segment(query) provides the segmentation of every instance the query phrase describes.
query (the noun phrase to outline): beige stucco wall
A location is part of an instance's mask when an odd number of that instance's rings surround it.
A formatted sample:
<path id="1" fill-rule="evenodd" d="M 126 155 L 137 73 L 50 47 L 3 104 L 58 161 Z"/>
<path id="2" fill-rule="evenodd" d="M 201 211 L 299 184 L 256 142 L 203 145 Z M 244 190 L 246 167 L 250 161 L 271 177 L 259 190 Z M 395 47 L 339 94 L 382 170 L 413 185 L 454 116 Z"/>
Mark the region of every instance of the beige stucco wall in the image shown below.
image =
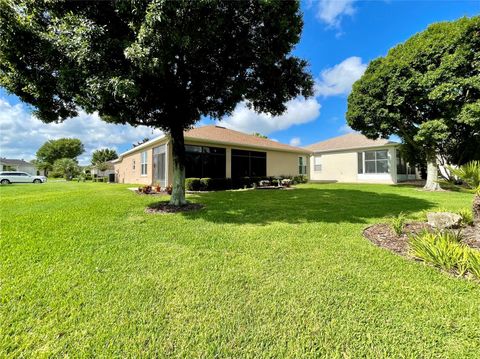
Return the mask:
<path id="1" fill-rule="evenodd" d="M 309 173 L 309 155 L 305 154 L 294 153 L 275 151 L 267 151 L 267 176 L 295 176 L 299 175 L 299 157 L 303 157 L 307 165 L 307 178 Z"/>
<path id="2" fill-rule="evenodd" d="M 151 184 L 152 180 L 152 147 L 147 149 L 143 149 L 133 153 L 124 156 L 120 162 L 114 164 L 115 172 L 117 176 L 117 181 L 120 183 L 143 184 Z M 147 150 L 147 175 L 141 175 L 141 153 Z M 135 161 L 135 169 L 133 169 L 133 161 Z"/>
<path id="3" fill-rule="evenodd" d="M 149 185 L 153 184 L 153 148 L 166 143 L 168 141 L 164 140 L 153 144 L 147 147 L 138 150 L 126 155 L 118 162 L 114 164 L 114 168 L 117 178 L 117 182 L 131 184 L 142 184 Z M 141 175 L 141 153 L 145 151 L 147 152 L 147 175 Z M 135 169 L 133 169 L 133 160 L 135 160 Z M 167 162 L 171 156 L 167 154 Z"/>
<path id="4" fill-rule="evenodd" d="M 330 152 L 326 152 L 313 155 L 310 158 L 310 180 L 317 181 L 334 181 L 352 183 L 384 183 L 391 184 L 396 183 L 396 175 L 395 148 L 391 147 L 380 148 L 376 148 L 346 151 Z M 390 173 L 386 174 L 358 174 L 358 165 L 357 152 L 373 150 L 380 150 L 383 149 L 389 149 L 389 163 Z M 315 171 L 314 166 L 314 157 L 319 155 L 321 156 L 322 171 Z"/>
<path id="5" fill-rule="evenodd" d="M 267 152 L 267 176 L 295 176 L 299 174 L 298 157 L 304 155 L 307 165 L 307 177 L 309 172 L 309 168 L 308 154 L 295 153 L 279 151 L 271 151 L 248 147 L 226 145 L 195 141 L 185 141 L 185 145 L 191 145 L 219 147 L 226 149 L 226 178 L 231 177 L 231 150 L 235 149 L 261 151 Z M 118 183 L 145 184 L 153 184 L 153 173 L 152 169 L 153 157 L 153 148 L 159 146 L 167 141 L 157 143 L 124 156 L 120 161 L 114 164 Z M 172 147 L 167 143 L 167 183 L 171 184 L 173 177 Z M 144 151 L 148 152 L 147 176 L 141 176 L 140 155 Z M 135 158 L 135 170 L 132 169 L 132 162 Z"/>

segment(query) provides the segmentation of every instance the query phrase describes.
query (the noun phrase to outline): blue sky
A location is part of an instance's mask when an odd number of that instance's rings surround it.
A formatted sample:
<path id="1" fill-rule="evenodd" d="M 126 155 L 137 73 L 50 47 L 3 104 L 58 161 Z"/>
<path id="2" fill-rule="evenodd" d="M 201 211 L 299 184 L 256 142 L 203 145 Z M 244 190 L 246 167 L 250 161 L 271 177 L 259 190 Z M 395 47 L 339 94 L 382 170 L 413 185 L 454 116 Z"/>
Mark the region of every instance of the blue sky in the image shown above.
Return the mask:
<path id="1" fill-rule="evenodd" d="M 389 1 L 321 0 L 302 2 L 305 24 L 301 40 L 293 53 L 309 60 L 311 72 L 316 80 L 316 97 L 309 99 L 296 99 L 289 102 L 287 112 L 277 119 L 264 114 L 256 114 L 240 104 L 231 116 L 221 122 L 224 126 L 247 132 L 261 132 L 278 141 L 303 146 L 348 132 L 344 117 L 347 106 L 347 97 L 353 82 L 361 76 L 370 60 L 385 55 L 389 49 L 435 22 L 455 19 L 465 16 L 480 15 L 480 0 L 422 1 L 393 0 Z M 32 117 L 28 107 L 20 103 L 16 97 L 8 94 L 0 87 L 0 157 L 33 159 L 36 151 L 41 144 L 48 139 L 64 137 L 78 137 L 86 144 L 87 151 L 80 159 L 80 163 L 88 163 L 92 150 L 102 147 L 112 147 L 121 152 L 130 148 L 132 143 L 144 138 L 156 136 L 159 132 L 146 128 L 136 128 L 107 124 L 101 121 L 98 116 L 81 113 L 78 118 L 68 120 L 62 124 L 44 124 Z"/>

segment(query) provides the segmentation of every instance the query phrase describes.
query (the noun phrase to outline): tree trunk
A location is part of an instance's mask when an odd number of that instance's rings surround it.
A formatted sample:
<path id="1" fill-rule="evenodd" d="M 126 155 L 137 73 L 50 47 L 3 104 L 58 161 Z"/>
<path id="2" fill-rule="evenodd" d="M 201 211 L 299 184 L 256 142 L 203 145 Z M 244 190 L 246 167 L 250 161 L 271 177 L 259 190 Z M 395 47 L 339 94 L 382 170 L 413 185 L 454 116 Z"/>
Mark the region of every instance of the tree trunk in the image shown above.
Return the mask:
<path id="1" fill-rule="evenodd" d="M 431 156 L 427 156 L 427 176 L 426 183 L 424 187 L 424 190 L 432 191 L 436 191 L 441 190 L 440 184 L 438 182 L 438 169 L 436 157 L 435 155 L 429 155 Z"/>
<path id="2" fill-rule="evenodd" d="M 171 137 L 173 160 L 173 185 L 170 203 L 172 205 L 178 206 L 185 205 L 187 202 L 185 198 L 185 155 L 184 136 L 183 129 L 181 128 L 179 129 L 172 129 L 170 133 Z"/>

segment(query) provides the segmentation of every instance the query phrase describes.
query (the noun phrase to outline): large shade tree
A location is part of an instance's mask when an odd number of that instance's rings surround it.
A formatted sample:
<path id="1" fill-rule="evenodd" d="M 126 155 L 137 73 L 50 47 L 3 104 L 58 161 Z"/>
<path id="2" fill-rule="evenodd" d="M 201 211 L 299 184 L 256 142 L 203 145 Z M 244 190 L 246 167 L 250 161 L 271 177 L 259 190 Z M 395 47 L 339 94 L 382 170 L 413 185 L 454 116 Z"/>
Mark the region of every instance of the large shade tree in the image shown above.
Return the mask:
<path id="1" fill-rule="evenodd" d="M 427 182 L 425 188 L 431 190 L 438 189 L 438 158 L 448 162 L 461 164 L 478 156 L 480 148 L 480 16 L 451 22 L 437 23 L 389 51 L 387 56 L 376 59 L 370 63 L 364 75 L 354 85 L 348 100 L 347 122 L 352 128 L 360 131 L 369 138 L 387 137 L 394 134 L 400 136 L 411 152 L 421 154 L 427 161 Z"/>
<path id="2" fill-rule="evenodd" d="M 290 54 L 299 39 L 303 24 L 298 1 L 211 1 L 166 1 L 162 0 L 114 1 L 58 1 L 0 0 L 0 85 L 34 107 L 36 115 L 44 122 L 59 122 L 76 115 L 80 108 L 89 113 L 97 111 L 102 119 L 112 123 L 150 126 L 166 131 L 172 139 L 174 174 L 171 204 L 184 204 L 184 130 L 192 126 L 204 115 L 219 119 L 231 113 L 239 102 L 246 101 L 256 111 L 279 115 L 285 110 L 285 102 L 297 96 L 311 96 L 313 83 L 305 61 Z"/>
<path id="3" fill-rule="evenodd" d="M 37 150 L 35 163 L 38 168 L 47 172 L 53 169 L 55 161 L 66 158 L 74 160 L 85 151 L 84 146 L 80 140 L 75 138 L 59 138 L 61 139 L 49 140 L 46 142 Z"/>

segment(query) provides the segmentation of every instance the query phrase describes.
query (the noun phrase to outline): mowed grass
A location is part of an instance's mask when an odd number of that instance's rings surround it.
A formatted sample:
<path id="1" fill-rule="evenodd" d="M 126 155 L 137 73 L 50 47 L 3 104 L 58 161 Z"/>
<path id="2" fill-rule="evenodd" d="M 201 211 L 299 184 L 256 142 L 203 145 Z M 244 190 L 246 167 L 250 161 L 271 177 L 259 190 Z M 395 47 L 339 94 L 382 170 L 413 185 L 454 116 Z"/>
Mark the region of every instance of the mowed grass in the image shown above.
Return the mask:
<path id="1" fill-rule="evenodd" d="M 413 188 L 378 185 L 303 185 L 293 191 L 231 191 L 189 196 L 189 200 L 205 204 L 203 211 L 186 214 L 153 215 L 144 213 L 144 207 L 159 199 L 134 194 L 124 185 L 96 183 L 49 183 L 42 185 L 13 185 L 0 187 L 1 232 L 0 247 L 0 357 L 43 357 L 58 356 L 81 357 L 222 357 L 239 358 L 282 357 L 375 357 L 480 357 L 480 286 L 473 282 L 452 277 L 435 269 L 400 257 L 374 246 L 361 237 L 362 228 L 403 211 L 410 218 L 420 218 L 423 211 L 439 208 L 454 210 L 470 206 L 472 195 L 458 192 L 426 193 Z"/>

